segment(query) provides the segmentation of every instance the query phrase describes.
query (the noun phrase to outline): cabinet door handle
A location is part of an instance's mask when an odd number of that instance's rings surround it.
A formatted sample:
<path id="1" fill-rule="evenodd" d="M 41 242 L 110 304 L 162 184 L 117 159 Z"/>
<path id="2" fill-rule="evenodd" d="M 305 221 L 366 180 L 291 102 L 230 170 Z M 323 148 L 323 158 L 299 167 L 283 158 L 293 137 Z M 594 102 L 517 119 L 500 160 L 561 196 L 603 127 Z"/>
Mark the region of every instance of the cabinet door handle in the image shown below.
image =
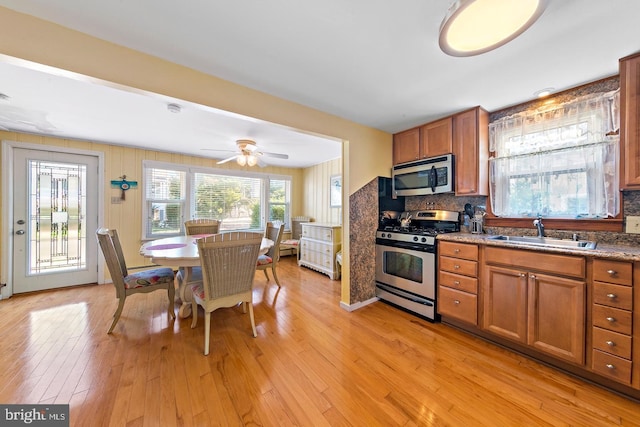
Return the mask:
<path id="1" fill-rule="evenodd" d="M 618 296 L 616 294 L 610 293 L 606 295 L 609 299 L 614 299 Z"/>
<path id="2" fill-rule="evenodd" d="M 460 301 L 458 300 L 454 300 L 454 304 L 459 305 L 460 303 Z"/>
<path id="3" fill-rule="evenodd" d="M 606 320 L 612 323 L 616 321 L 617 320 L 613 317 L 607 317 Z"/>
<path id="4" fill-rule="evenodd" d="M 617 271 L 610 269 L 611 270 L 607 270 L 607 273 L 611 276 L 613 276 L 617 274 Z"/>
<path id="5" fill-rule="evenodd" d="M 526 277 L 526 274 L 524 273 L 519 273 L 519 277 Z"/>
<path id="6" fill-rule="evenodd" d="M 608 340 L 610 341 L 606 341 L 606 344 L 610 347 L 614 347 L 616 345 L 615 342 Z"/>
<path id="7" fill-rule="evenodd" d="M 608 369 L 612 370 L 615 369 L 615 366 L 612 364 L 607 364 L 605 365 Z"/>
<path id="8" fill-rule="evenodd" d="M 534 274 L 530 274 L 529 278 L 532 279 L 536 279 L 536 276 Z"/>

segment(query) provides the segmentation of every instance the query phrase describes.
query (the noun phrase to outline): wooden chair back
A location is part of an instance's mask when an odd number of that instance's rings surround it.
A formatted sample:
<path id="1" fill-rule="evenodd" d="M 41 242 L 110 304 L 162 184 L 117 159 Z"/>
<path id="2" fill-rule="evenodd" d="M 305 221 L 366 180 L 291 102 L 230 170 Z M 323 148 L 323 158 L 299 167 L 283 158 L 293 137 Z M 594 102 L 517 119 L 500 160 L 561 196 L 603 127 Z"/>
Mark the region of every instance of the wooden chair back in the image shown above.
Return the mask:
<path id="1" fill-rule="evenodd" d="M 100 228 L 96 233 L 99 244 L 105 259 L 110 276 L 116 289 L 118 299 L 125 294 L 125 290 L 124 277 L 128 276 L 128 272 L 125 259 L 123 253 L 117 232 L 115 229 Z"/>

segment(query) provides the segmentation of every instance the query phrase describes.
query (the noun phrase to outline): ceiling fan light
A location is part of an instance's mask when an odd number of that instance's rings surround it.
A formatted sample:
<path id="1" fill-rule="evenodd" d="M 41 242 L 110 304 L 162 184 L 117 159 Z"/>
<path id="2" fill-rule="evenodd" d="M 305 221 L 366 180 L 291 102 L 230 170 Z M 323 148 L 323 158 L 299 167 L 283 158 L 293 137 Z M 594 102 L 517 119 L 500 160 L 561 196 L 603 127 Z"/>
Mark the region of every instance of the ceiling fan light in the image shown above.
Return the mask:
<path id="1" fill-rule="evenodd" d="M 248 156 L 247 157 L 247 162 L 248 166 L 254 166 L 256 165 L 258 160 L 256 156 L 252 154 Z"/>
<path id="2" fill-rule="evenodd" d="M 439 43 L 443 52 L 452 56 L 471 56 L 481 54 L 499 47 L 516 38 L 532 25 L 541 15 L 544 11 L 548 0 L 458 0 L 449 8 L 440 28 Z"/>
<path id="3" fill-rule="evenodd" d="M 247 156 L 243 154 L 237 156 L 237 161 L 238 165 L 243 166 L 245 166 L 247 163 Z"/>

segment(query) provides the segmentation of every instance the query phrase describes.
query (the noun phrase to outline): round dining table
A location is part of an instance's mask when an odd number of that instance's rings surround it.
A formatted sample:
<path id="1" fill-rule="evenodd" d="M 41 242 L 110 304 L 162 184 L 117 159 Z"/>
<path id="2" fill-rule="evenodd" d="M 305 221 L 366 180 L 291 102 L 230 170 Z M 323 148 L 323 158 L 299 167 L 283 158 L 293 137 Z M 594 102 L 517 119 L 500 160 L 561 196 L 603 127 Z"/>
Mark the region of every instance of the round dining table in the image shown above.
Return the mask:
<path id="1" fill-rule="evenodd" d="M 210 236 L 210 234 L 204 234 L 200 235 L 192 235 L 180 236 L 158 239 L 144 243 L 140 249 L 140 254 L 146 258 L 150 258 L 153 263 L 158 265 L 183 268 L 182 280 L 178 284 L 178 294 L 182 303 L 178 313 L 181 318 L 187 318 L 191 313 L 191 292 L 187 284 L 192 274 L 192 268 L 200 266 L 200 260 L 197 242 L 198 239 Z M 262 240 L 259 255 L 265 254 L 275 243 L 271 240 L 264 237 Z"/>

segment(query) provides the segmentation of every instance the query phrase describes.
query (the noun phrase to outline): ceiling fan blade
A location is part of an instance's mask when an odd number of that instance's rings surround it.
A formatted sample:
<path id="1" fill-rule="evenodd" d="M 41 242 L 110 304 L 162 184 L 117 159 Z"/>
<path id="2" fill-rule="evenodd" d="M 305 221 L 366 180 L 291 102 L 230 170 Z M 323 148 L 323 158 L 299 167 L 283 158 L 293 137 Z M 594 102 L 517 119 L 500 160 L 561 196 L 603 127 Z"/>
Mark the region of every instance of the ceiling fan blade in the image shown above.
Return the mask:
<path id="1" fill-rule="evenodd" d="M 218 161 L 217 164 L 223 164 L 236 159 L 237 157 L 237 155 L 235 155 L 230 157 L 229 157 L 225 159 Z"/>
<path id="2" fill-rule="evenodd" d="M 260 156 L 258 156 L 257 159 L 257 165 L 262 168 L 267 166 L 267 164 L 262 160 Z"/>
<path id="3" fill-rule="evenodd" d="M 211 151 L 224 152 L 233 153 L 237 153 L 237 150 L 231 150 L 215 149 L 205 148 L 201 148 L 202 151 Z"/>
<path id="4" fill-rule="evenodd" d="M 264 156 L 283 159 L 287 159 L 290 157 L 286 154 L 275 153 L 265 152 L 261 152 Z"/>

